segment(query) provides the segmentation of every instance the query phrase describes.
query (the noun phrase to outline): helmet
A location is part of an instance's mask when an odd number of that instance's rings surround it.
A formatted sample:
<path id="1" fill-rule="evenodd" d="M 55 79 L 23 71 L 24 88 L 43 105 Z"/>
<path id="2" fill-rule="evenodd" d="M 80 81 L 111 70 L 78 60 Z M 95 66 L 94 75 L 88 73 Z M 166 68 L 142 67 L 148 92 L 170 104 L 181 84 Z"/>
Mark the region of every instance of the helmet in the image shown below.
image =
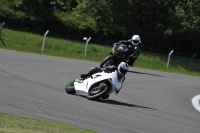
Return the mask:
<path id="1" fill-rule="evenodd" d="M 140 36 L 139 35 L 135 35 L 133 36 L 131 41 L 133 45 L 139 45 L 137 44 L 141 43 Z"/>
<path id="2" fill-rule="evenodd" d="M 124 75 L 126 74 L 129 69 L 129 67 L 127 63 L 123 62 L 121 62 L 118 66 L 118 72 L 119 72 Z"/>

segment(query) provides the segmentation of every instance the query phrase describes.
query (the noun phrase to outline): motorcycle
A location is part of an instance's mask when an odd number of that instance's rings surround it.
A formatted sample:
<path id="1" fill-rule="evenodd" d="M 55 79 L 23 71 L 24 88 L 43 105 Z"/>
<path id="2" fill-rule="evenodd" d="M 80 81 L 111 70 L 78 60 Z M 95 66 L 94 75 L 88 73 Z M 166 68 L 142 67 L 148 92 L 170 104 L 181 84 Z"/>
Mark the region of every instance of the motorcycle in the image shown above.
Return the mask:
<path id="1" fill-rule="evenodd" d="M 104 68 L 102 67 L 112 65 L 117 65 L 121 62 L 126 62 L 127 64 L 128 60 L 127 58 L 128 52 L 128 47 L 124 44 L 119 44 L 121 45 L 115 44 L 114 45 L 110 53 L 100 64 L 100 68 Z"/>
<path id="2" fill-rule="evenodd" d="M 81 78 L 78 78 L 70 82 L 66 85 L 65 91 L 69 94 L 74 94 L 83 96 L 87 97 L 88 100 L 97 100 L 101 98 L 102 99 L 108 99 L 110 94 L 114 92 L 118 93 L 121 88 L 125 77 L 123 77 L 125 76 L 116 70 L 113 72 L 106 72 L 104 71 L 96 73 L 89 77 L 85 79 Z"/>

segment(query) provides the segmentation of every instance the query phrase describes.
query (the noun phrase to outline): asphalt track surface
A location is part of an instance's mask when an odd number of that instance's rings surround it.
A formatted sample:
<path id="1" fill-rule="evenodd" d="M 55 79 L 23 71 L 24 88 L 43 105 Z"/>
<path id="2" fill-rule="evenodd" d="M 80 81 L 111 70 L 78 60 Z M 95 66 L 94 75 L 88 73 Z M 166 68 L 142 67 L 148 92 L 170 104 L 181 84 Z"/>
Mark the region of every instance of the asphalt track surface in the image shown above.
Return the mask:
<path id="1" fill-rule="evenodd" d="M 191 99 L 195 96 L 200 94 L 200 78 L 198 77 L 181 75 L 141 69 L 131 68 L 129 73 L 127 75 L 122 89 L 118 95 L 112 93 L 109 100 L 91 101 L 88 100 L 84 97 L 66 94 L 64 89 L 67 83 L 75 78 L 79 77 L 80 73 L 84 73 L 88 71 L 91 66 L 98 66 L 99 63 L 62 58 L 55 57 L 4 50 L 0 50 L 0 112 L 31 118 L 69 125 L 85 129 L 89 129 L 101 133 L 200 133 L 200 112 L 194 109 L 191 103 Z"/>

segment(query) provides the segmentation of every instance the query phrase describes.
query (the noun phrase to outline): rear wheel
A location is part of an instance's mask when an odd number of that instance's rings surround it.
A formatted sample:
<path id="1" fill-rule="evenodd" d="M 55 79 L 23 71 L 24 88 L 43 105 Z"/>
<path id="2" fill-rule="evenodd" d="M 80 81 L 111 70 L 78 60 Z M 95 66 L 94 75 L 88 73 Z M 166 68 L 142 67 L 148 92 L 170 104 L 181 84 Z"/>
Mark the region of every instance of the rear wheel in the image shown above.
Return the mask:
<path id="1" fill-rule="evenodd" d="M 97 87 L 92 87 L 94 88 L 90 89 L 87 95 L 87 99 L 92 100 L 96 100 L 103 96 L 105 94 L 109 91 L 109 87 L 105 86 L 103 87 L 95 86 Z"/>
<path id="2" fill-rule="evenodd" d="M 74 86 L 74 81 L 71 82 L 66 85 L 65 91 L 69 94 L 75 94 L 76 92 Z"/>

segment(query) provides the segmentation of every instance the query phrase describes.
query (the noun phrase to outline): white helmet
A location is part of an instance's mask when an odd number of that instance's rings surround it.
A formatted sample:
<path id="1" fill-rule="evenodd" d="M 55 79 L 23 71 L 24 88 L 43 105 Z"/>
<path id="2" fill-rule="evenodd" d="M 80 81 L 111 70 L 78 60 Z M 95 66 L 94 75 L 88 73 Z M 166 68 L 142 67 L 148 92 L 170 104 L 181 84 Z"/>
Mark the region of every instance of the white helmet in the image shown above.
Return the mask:
<path id="1" fill-rule="evenodd" d="M 121 62 L 118 66 L 118 72 L 119 72 L 124 75 L 126 74 L 129 69 L 129 67 L 127 63 L 123 62 Z"/>
<path id="2" fill-rule="evenodd" d="M 141 43 L 140 36 L 139 35 L 135 35 L 133 36 L 131 41 L 133 45 L 139 45 L 137 44 Z"/>

